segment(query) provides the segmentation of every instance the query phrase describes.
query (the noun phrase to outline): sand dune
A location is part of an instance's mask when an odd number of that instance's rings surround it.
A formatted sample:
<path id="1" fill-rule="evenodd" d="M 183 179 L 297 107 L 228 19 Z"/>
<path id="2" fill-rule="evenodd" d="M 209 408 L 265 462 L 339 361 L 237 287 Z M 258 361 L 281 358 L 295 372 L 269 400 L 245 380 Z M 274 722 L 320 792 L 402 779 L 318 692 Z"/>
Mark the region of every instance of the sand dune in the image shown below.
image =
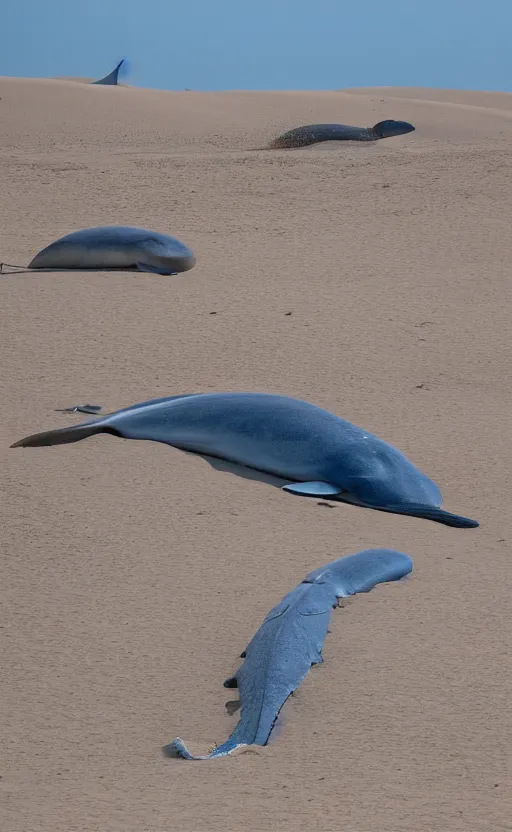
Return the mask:
<path id="1" fill-rule="evenodd" d="M 11 832 L 159 832 L 175 827 L 185 832 L 300 830 L 331 832 L 494 832 L 510 828 L 510 666 L 505 657 L 510 625 L 510 351 L 511 99 L 510 94 L 385 88 L 323 92 L 170 92 L 89 85 L 68 80 L 0 78 L 0 260 L 22 264 L 59 235 L 90 225 L 116 223 L 149 226 L 181 238 L 199 258 L 194 271 L 170 279 L 144 274 L 8 274 L 0 276 L 2 377 L 3 660 L 2 827 Z M 480 529 L 460 532 L 424 521 L 341 506 L 330 508 L 216 471 L 199 459 L 150 442 L 127 442 L 103 435 L 66 447 L 10 450 L 9 444 L 29 433 L 82 420 L 54 409 L 89 401 L 113 408 L 172 393 L 229 389 L 274 391 L 308 399 L 368 428 L 399 447 L 442 486 L 446 508 L 480 520 Z M 237 717 L 226 714 L 224 681 L 267 611 L 311 569 L 344 554 L 381 544 L 412 555 L 415 577 L 403 586 L 379 588 L 335 613 L 321 668 L 314 669 L 284 709 L 282 727 L 269 746 L 230 759 L 194 764 L 164 759 L 159 748 L 180 734 L 199 752 L 226 738 Z M 412 121 L 417 132 L 371 145 L 323 145 L 298 151 L 253 151 L 286 129 L 320 120 L 368 126 L 386 117 Z"/>
<path id="2" fill-rule="evenodd" d="M 126 87 L 97 87 L 69 80 L 25 79 L 0 79 L 3 118 L 0 125 L 2 148 L 28 152 L 38 151 L 81 152 L 94 149 L 95 155 L 129 150 L 177 154 L 191 151 L 246 151 L 266 143 L 283 131 L 305 123 L 332 121 L 367 126 L 386 118 L 404 119 L 416 124 L 417 132 L 369 147 L 353 146 L 348 152 L 386 154 L 402 146 L 413 152 L 418 146 L 437 138 L 450 142 L 487 139 L 491 141 L 512 135 L 512 111 L 497 101 L 491 106 L 425 100 L 412 89 L 410 99 L 390 95 L 385 91 L 372 91 L 362 94 L 346 92 L 245 92 L 237 91 L 217 93 L 187 91 L 166 92 Z M 319 146 L 311 152 L 325 152 L 326 146 Z M 484 94 L 476 93 L 479 103 Z"/>
<path id="3" fill-rule="evenodd" d="M 508 110 L 512 110 L 512 93 L 494 92 L 484 92 L 433 88 L 389 87 L 376 87 L 372 88 L 359 88 L 342 90 L 346 93 L 350 93 L 358 96 L 365 95 L 381 95 L 389 99 L 397 98 L 428 101 L 434 103 L 448 102 L 454 104 L 463 104 L 473 107 L 481 107 Z"/>

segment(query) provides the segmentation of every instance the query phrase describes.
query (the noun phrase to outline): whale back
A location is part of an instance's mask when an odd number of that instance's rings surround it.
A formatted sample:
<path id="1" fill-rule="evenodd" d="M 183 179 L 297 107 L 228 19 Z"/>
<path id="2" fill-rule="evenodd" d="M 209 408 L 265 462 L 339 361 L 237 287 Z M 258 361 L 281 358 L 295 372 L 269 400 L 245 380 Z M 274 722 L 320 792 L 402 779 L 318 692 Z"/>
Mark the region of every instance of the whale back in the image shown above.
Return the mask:
<path id="1" fill-rule="evenodd" d="M 366 128 L 334 123 L 327 124 L 314 124 L 297 127 L 286 132 L 272 141 L 270 147 L 274 149 L 296 148 L 308 146 L 317 143 L 329 141 L 373 141 L 376 137 Z"/>

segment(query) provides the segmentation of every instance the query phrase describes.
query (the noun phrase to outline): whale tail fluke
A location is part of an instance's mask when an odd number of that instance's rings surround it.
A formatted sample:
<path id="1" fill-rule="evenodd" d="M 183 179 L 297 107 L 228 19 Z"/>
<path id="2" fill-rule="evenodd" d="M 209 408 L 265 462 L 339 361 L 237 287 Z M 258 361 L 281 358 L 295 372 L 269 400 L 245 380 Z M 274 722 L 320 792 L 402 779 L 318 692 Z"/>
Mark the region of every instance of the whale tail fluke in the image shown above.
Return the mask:
<path id="1" fill-rule="evenodd" d="M 214 748 L 207 755 L 196 755 L 191 752 L 181 738 L 176 738 L 162 749 L 165 756 L 172 758 L 179 758 L 189 760 L 201 760 L 212 759 L 218 757 L 226 756 L 245 750 L 248 744 L 236 742 L 230 739 L 225 742 L 221 745 Z"/>
<path id="2" fill-rule="evenodd" d="M 28 436 L 14 443 L 10 448 L 23 447 L 37 447 L 57 445 L 76 442 L 88 437 L 106 431 L 101 421 L 95 422 L 91 422 L 43 432 Z"/>
<path id="3" fill-rule="evenodd" d="M 119 73 L 121 68 L 125 62 L 124 57 L 111 72 L 102 78 L 92 82 L 90 82 L 94 85 L 118 85 L 119 81 Z M 126 71 L 126 65 L 125 68 Z"/>

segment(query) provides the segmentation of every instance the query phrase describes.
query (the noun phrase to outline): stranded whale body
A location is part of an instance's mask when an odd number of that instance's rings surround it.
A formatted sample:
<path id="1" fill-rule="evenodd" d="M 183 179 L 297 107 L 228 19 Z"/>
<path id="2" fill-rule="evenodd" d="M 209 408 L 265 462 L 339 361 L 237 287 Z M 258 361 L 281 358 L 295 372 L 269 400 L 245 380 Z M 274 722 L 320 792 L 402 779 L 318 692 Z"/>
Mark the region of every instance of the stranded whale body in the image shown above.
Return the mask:
<path id="1" fill-rule="evenodd" d="M 406 554 L 386 549 L 374 549 L 343 557 L 313 571 L 272 609 L 241 656 L 245 660 L 235 674 L 224 683 L 225 687 L 239 689 L 241 712 L 240 720 L 228 740 L 203 757 L 193 755 L 181 739 L 177 738 L 163 749 L 168 756 L 177 756 L 190 760 L 202 760 L 225 756 L 251 744 L 266 746 L 281 709 L 290 695 L 302 682 L 312 665 L 323 662 L 322 649 L 332 611 L 337 605 L 337 599 L 363 592 L 368 592 L 379 583 L 401 580 L 412 571 L 412 560 Z"/>
<path id="2" fill-rule="evenodd" d="M 299 148 L 326 141 L 348 141 L 371 142 L 409 133 L 416 129 L 413 125 L 402 121 L 386 120 L 376 124 L 372 127 L 363 128 L 340 124 L 315 124 L 298 127 L 286 132 L 272 141 L 268 147 L 270 149 L 276 149 Z"/>
<path id="3" fill-rule="evenodd" d="M 214 467 L 224 467 L 242 476 L 268 481 L 298 495 L 333 500 L 382 511 L 428 519 L 450 526 L 468 528 L 477 527 L 479 522 L 443 511 L 441 489 L 398 450 L 376 436 L 313 404 L 283 396 L 263 393 L 226 393 L 186 394 L 152 400 L 123 409 L 95 420 L 25 437 L 11 447 L 33 447 L 72 443 L 96 434 L 105 433 L 128 439 L 154 440 L 206 457 Z"/>
<path id="4" fill-rule="evenodd" d="M 29 264 L 28 269 L 110 270 L 129 269 L 168 275 L 191 270 L 196 262 L 194 254 L 186 245 L 171 236 L 142 228 L 119 226 L 100 226 L 71 233 L 58 239 L 39 252 Z"/>

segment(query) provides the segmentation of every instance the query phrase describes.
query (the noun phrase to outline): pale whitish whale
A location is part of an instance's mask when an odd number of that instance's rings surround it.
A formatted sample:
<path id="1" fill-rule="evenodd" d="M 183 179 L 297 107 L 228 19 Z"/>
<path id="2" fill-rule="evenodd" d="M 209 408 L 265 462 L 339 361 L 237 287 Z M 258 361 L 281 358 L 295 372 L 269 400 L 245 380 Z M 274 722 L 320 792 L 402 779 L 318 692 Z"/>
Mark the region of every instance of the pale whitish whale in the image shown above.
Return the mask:
<path id="1" fill-rule="evenodd" d="M 125 438 L 158 441 L 205 457 L 214 467 L 227 469 L 242 476 L 263 480 L 298 495 L 339 501 L 377 510 L 429 519 L 450 526 L 464 528 L 477 527 L 479 522 L 441 510 L 442 496 L 437 485 L 418 469 L 398 450 L 372 434 L 327 411 L 307 402 L 273 394 L 227 392 L 186 394 L 152 400 L 129 407 L 95 420 L 26 437 L 10 447 L 48 446 L 75 442 L 95 434 L 108 433 Z"/>
<path id="2" fill-rule="evenodd" d="M 380 583 L 401 580 L 411 572 L 413 564 L 409 555 L 386 549 L 371 549 L 341 558 L 313 571 L 272 609 L 241 656 L 244 662 L 234 675 L 224 682 L 225 687 L 239 689 L 241 711 L 240 720 L 229 738 L 207 755 L 193 755 L 179 737 L 163 748 L 167 756 L 176 756 L 191 760 L 204 760 L 225 756 L 253 744 L 263 746 L 267 744 L 281 709 L 288 698 L 304 679 L 312 665 L 323 662 L 322 649 L 332 611 L 337 605 L 337 599 L 369 591 Z"/>
<path id="3" fill-rule="evenodd" d="M 326 141 L 348 141 L 371 142 L 409 133 L 415 130 L 414 126 L 407 122 L 391 120 L 380 121 L 372 127 L 358 127 L 341 124 L 314 124 L 301 126 L 288 131 L 278 137 L 271 142 L 267 149 L 276 149 L 299 148 Z"/>
<path id="4" fill-rule="evenodd" d="M 165 275 L 174 274 L 192 269 L 196 262 L 195 255 L 186 245 L 171 236 L 143 228 L 119 226 L 101 226 L 74 232 L 60 238 L 39 252 L 29 264 L 28 269 L 110 270 L 131 269 Z"/>
<path id="5" fill-rule="evenodd" d="M 95 85 L 118 85 L 118 78 L 120 69 L 123 64 L 125 59 L 123 58 L 114 69 L 108 74 L 102 78 L 98 80 L 90 82 Z"/>

